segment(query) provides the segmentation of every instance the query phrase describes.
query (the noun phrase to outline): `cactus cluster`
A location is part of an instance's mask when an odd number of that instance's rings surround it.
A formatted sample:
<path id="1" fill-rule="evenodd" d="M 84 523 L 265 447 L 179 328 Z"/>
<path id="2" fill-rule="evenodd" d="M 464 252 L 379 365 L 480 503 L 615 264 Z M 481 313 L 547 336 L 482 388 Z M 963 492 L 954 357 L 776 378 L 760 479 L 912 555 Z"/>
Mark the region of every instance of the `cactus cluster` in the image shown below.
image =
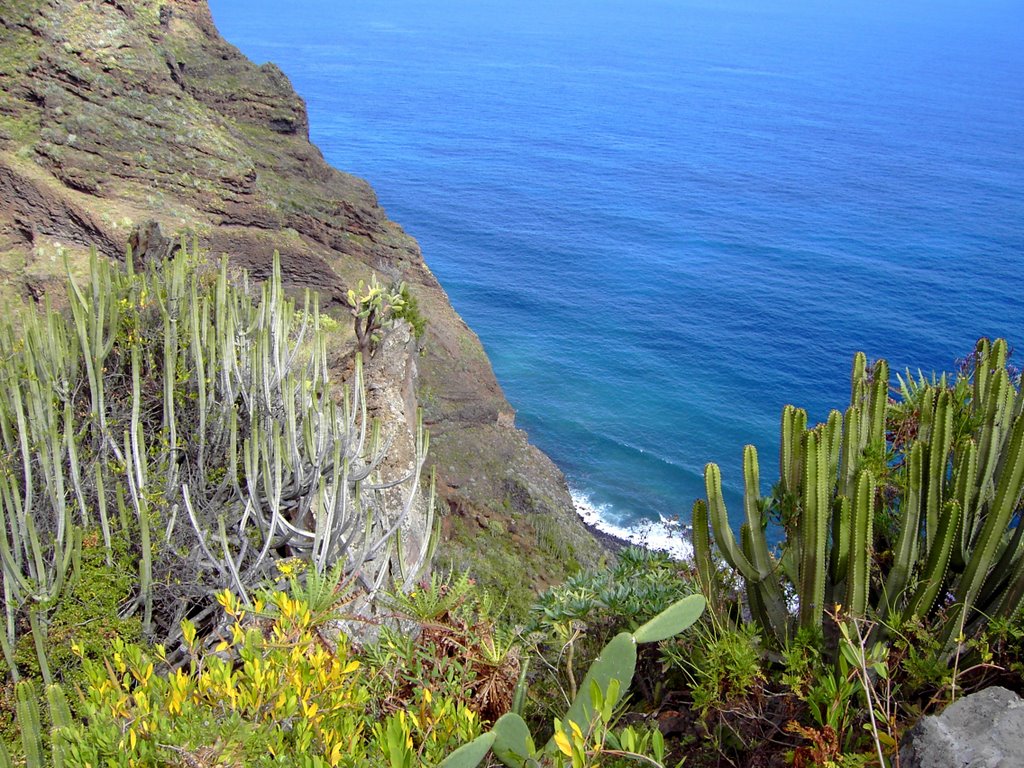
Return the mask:
<path id="1" fill-rule="evenodd" d="M 1024 395 L 1007 368 L 1007 342 L 982 339 L 977 344 L 970 369 L 953 385 L 945 377 L 902 387 L 903 403 L 889 401 L 889 367 L 883 359 L 870 368 L 862 352 L 854 357 L 851 402 L 844 415 L 833 410 L 826 422 L 808 429 L 806 412 L 787 405 L 782 414 L 779 480 L 771 497 L 761 497 L 757 451 L 750 445 L 744 451 L 744 520 L 738 541 L 732 530 L 723 497 L 719 467 L 710 463 L 705 470 L 706 497 L 693 506 L 695 558 L 703 582 L 712 582 L 711 531 L 724 560 L 743 577 L 751 613 L 774 641 L 782 646 L 796 627 L 820 627 L 830 606 L 840 603 L 850 616 L 898 620 L 916 616 L 936 620 L 941 609 L 940 637 L 950 650 L 961 626 L 969 632 L 990 617 L 1013 615 L 1024 597 L 1024 526 L 1020 525 L 1024 490 Z M 765 535 L 771 514 L 781 521 L 785 537 L 779 553 L 772 550 Z M 896 431 L 886 419 L 898 408 L 911 416 L 913 429 Z M 895 521 L 887 541 L 873 528 L 877 519 Z M 875 556 L 880 546 L 887 548 L 884 567 Z"/>
<path id="2" fill-rule="evenodd" d="M 0 636 L 6 666 L 16 679 L 15 647 L 26 623 L 30 626 L 44 681 L 52 681 L 44 650 L 47 614 L 76 572 L 84 535 L 105 547 L 110 562 L 112 537 L 131 537 L 139 563 L 137 611 L 152 638 L 171 640 L 185 615 L 200 622 L 216 591 L 229 587 L 246 600 L 251 589 L 273 571 L 280 557 L 302 557 L 320 574 L 341 561 L 365 600 L 385 586 L 408 586 L 429 555 L 429 541 L 413 552 L 393 552 L 401 528 L 415 514 L 423 516 L 417 527 L 431 531 L 431 506 L 417 492 L 428 436 L 419 428 L 412 465 L 404 476 L 387 475 L 381 467 L 388 445 L 368 416 L 358 354 L 349 388 L 332 387 L 317 299 L 307 294 L 301 312 L 283 290 L 277 257 L 269 280 L 256 289 L 230 274 L 225 260 L 218 269 L 200 268 L 198 254 L 183 246 L 176 257 L 137 273 L 129 253 L 125 270 L 92 255 L 89 283 L 81 288 L 68 278 L 69 313 L 25 311 L 0 327 L 0 562 L 3 575 L 4 624 Z M 405 488 L 399 508 L 382 497 L 396 487 Z"/>

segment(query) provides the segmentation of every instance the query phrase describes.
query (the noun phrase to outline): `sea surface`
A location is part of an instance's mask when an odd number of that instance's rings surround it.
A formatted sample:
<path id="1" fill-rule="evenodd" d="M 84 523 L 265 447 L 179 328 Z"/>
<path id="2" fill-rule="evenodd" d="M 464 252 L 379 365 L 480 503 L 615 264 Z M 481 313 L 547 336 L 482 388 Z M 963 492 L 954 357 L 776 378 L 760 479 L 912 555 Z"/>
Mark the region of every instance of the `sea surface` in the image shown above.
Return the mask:
<path id="1" fill-rule="evenodd" d="M 648 541 L 685 548 L 660 522 L 687 519 L 707 461 L 720 462 L 732 516 L 738 520 L 743 445 L 758 446 L 764 492 L 777 474 L 778 422 L 784 403 L 805 407 L 814 421 L 848 402 L 850 362 L 856 350 L 888 359 L 894 369 L 948 370 L 985 334 L 1024 346 L 1024 6 L 1019 0 L 861 2 L 841 4 L 818 0 L 380 0 L 375 2 L 210 0 L 219 30 L 253 60 L 278 63 L 308 103 L 312 138 L 333 165 L 370 180 L 388 214 L 416 237 L 456 308 L 480 336 L 522 427 L 565 471 L 582 514 L 619 534 L 648 522 Z"/>

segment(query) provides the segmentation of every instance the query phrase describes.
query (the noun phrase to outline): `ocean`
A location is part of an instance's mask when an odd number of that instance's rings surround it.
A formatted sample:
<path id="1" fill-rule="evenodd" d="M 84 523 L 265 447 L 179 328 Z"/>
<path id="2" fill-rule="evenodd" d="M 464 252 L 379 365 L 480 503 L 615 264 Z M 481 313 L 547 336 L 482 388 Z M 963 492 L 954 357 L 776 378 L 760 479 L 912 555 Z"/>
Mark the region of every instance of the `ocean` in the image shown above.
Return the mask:
<path id="1" fill-rule="evenodd" d="M 523 429 L 565 471 L 581 514 L 607 530 L 686 552 L 672 521 L 685 525 L 707 461 L 720 463 L 732 517 L 740 519 L 742 446 L 758 447 L 765 493 L 777 473 L 779 415 L 786 402 L 805 407 L 813 421 L 848 403 L 850 362 L 856 350 L 887 359 L 894 370 L 950 370 L 982 335 L 1024 343 L 1024 8 L 1017 0 L 831 3 L 824 0 L 513 0 L 381 0 L 373 2 L 210 0 L 220 32 L 256 62 L 275 61 L 308 103 L 312 138 L 332 165 L 370 180 L 388 214 L 416 238 L 456 308 L 481 338 Z"/>

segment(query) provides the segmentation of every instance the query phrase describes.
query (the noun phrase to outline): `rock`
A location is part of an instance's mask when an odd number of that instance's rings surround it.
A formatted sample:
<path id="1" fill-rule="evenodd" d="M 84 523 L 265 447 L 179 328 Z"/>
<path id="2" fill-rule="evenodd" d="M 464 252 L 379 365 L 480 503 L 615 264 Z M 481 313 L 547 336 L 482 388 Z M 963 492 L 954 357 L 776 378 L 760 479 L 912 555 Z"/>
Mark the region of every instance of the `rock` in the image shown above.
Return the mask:
<path id="1" fill-rule="evenodd" d="M 176 246 L 173 240 L 164 236 L 158 222 L 150 220 L 133 231 L 129 238 L 128 243 L 131 248 L 136 264 L 146 264 L 153 263 L 158 264 L 164 259 L 171 256 Z"/>
<path id="2" fill-rule="evenodd" d="M 1024 764 L 1024 700 L 1014 693 L 1002 687 L 991 687 L 961 699 L 948 707 L 939 716 L 926 716 L 919 721 L 905 738 L 900 754 L 900 768 L 1022 768 Z"/>

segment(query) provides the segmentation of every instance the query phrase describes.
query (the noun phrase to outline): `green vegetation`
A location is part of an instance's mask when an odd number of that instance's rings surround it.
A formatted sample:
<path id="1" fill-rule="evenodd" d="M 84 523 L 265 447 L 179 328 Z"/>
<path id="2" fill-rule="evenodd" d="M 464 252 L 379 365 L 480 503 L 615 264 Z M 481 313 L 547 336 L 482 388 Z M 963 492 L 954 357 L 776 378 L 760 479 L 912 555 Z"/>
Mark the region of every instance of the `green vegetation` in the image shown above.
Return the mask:
<path id="1" fill-rule="evenodd" d="M 358 360 L 351 389 L 338 393 L 331 385 L 316 301 L 307 298 L 301 315 L 283 294 L 277 262 L 271 279 L 256 293 L 231 281 L 225 262 L 214 272 L 184 247 L 177 257 L 146 272 L 120 271 L 94 256 L 89 284 L 81 289 L 69 279 L 70 314 L 23 312 L 18 327 L 9 321 L 0 328 L 0 448 L 0 557 L 4 579 L 3 662 L 12 679 L 37 671 L 47 685 L 67 673 L 49 660 L 67 636 L 74 612 L 105 605 L 87 597 L 101 557 L 112 585 L 124 586 L 125 564 L 134 572 L 129 595 L 119 591 L 117 616 L 139 620 L 144 638 L 170 644 L 181 639 L 180 621 L 188 617 L 206 634 L 215 630 L 213 596 L 228 587 L 246 604 L 282 558 L 302 557 L 318 575 L 343 561 L 347 578 L 358 581 L 361 601 L 370 602 L 385 584 L 410 585 L 428 556 L 429 542 L 418 551 L 392 554 L 397 532 L 412 512 L 427 441 L 420 433 L 411 474 L 384 477 L 382 440 L 366 416 Z M 407 489 L 400 505 L 386 503 L 381 491 L 397 484 Z M 422 527 L 431 530 L 427 503 Z"/>
<path id="2" fill-rule="evenodd" d="M 722 498 L 720 472 L 714 463 L 706 467 L 707 502 L 694 507 L 695 540 L 706 583 L 710 583 L 707 526 L 709 514 L 714 536 L 726 561 L 743 576 L 752 611 L 775 645 L 784 646 L 796 626 L 819 630 L 832 605 L 839 604 L 851 619 L 876 618 L 904 622 L 920 617 L 934 626 L 947 655 L 955 652 L 958 636 L 974 634 L 990 618 L 1007 619 L 1016 614 L 1024 597 L 1024 572 L 1018 566 L 1024 551 L 1019 520 L 1024 483 L 1024 400 L 1007 367 L 1007 343 L 982 340 L 960 377 L 902 382 L 902 401 L 889 404 L 889 367 L 882 359 L 869 371 L 862 353 L 854 360 L 851 403 L 844 415 L 834 410 L 826 423 L 806 429 L 806 413 L 788 405 L 783 414 L 779 480 L 770 498 L 760 497 L 756 450 L 748 445 L 744 455 L 746 521 L 741 532 L 742 546 L 734 539 Z M 786 536 L 777 559 L 769 550 L 765 533 L 769 517 L 780 521 Z M 798 600 L 798 619 L 792 623 L 787 610 L 787 585 Z"/>
<path id="3" fill-rule="evenodd" d="M 554 733 L 542 750 L 537 750 L 525 721 L 515 712 L 506 713 L 495 723 L 493 751 L 503 764 L 512 768 L 538 764 L 545 759 L 557 765 L 585 765 L 611 756 L 621 759 L 634 758 L 643 763 L 651 760 L 644 753 L 650 751 L 655 763 L 662 764 L 665 758 L 664 740 L 659 730 L 641 733 L 629 727 L 617 733 L 612 730 L 616 706 L 631 684 L 637 665 L 637 645 L 669 639 L 691 626 L 704 611 L 705 601 L 701 595 L 691 595 L 673 604 L 633 632 L 620 632 L 604 648 L 589 668 L 568 709 L 562 717 L 554 719 Z"/>
<path id="4" fill-rule="evenodd" d="M 428 440 L 418 435 L 409 472 L 387 475 L 386 447 L 366 415 L 361 365 L 391 320 L 406 320 L 417 331 L 415 302 L 404 286 L 360 285 L 350 296 L 358 342 L 350 357 L 326 351 L 331 321 L 321 319 L 315 296 L 296 307 L 281 290 L 279 267 L 259 290 L 184 246 L 175 258 L 142 272 L 117 269 L 94 256 L 84 286 L 69 282 L 67 314 L 26 312 L 0 326 L 0 544 L 4 613 L 0 637 L 0 766 L 348 766 L 360 768 L 682 765 L 892 766 L 905 729 L 919 716 L 992 682 L 1023 685 L 1024 395 L 1005 342 L 983 340 L 955 376 L 902 376 L 892 393 L 886 364 L 855 357 L 850 406 L 809 429 L 805 412 L 788 405 L 783 414 L 778 482 L 762 497 L 755 449 L 744 451 L 745 523 L 736 537 L 730 526 L 717 466 L 705 470 L 707 497 L 694 504 L 694 564 L 679 564 L 658 553 L 627 549 L 605 568 L 573 573 L 525 606 L 526 562 L 511 555 L 528 538 L 550 558 L 567 550 L 532 519 L 452 514 L 446 521 L 453 539 L 495 545 L 485 585 L 458 571 L 419 579 L 433 542 L 410 552 L 397 533 L 411 523 L 431 531 L 430 505 L 417 491 Z M 329 360 L 353 363 L 349 388 L 334 387 Z M 404 485 L 398 504 L 382 492 Z"/>
<path id="5" fill-rule="evenodd" d="M 347 296 L 353 321 L 358 351 L 364 362 L 371 356 L 380 343 L 384 329 L 396 319 L 408 322 L 415 339 L 420 339 L 425 331 L 425 320 L 419 311 L 417 302 L 404 282 L 386 286 L 380 285 L 375 273 L 366 285 L 361 279 L 356 287 L 349 290 Z"/>
<path id="6" fill-rule="evenodd" d="M 189 621 L 182 622 L 187 658 L 174 664 L 162 646 L 147 649 L 115 639 L 105 662 L 83 661 L 87 683 L 80 718 L 50 716 L 53 763 L 74 766 L 254 765 L 367 766 L 436 764 L 450 751 L 481 734 L 482 720 L 467 706 L 420 688 L 416 706 L 397 711 L 377 680 L 381 673 L 353 649 L 345 638 L 328 630 L 342 603 L 351 596 L 339 583 L 340 570 L 304 584 L 293 578 L 287 591 L 271 588 L 259 591 L 248 610 L 228 590 L 218 595 L 222 632 L 215 646 L 206 647 Z M 43 720 L 20 715 L 25 682 L 19 685 L 19 722 L 31 724 L 23 753 L 29 765 L 43 765 L 38 731 Z"/>
<path id="7" fill-rule="evenodd" d="M 805 412 L 788 405 L 783 413 L 778 481 L 769 496 L 761 497 L 757 453 L 751 445 L 744 452 L 744 521 L 738 541 L 729 525 L 718 467 L 710 463 L 705 472 L 707 498 L 694 503 L 695 564 L 717 621 L 705 639 L 673 656 L 691 675 L 694 699 L 704 714 L 716 713 L 720 749 L 741 752 L 769 736 L 736 726 L 736 701 L 770 721 L 766 697 L 781 683 L 805 709 L 810 721 L 787 724 L 788 732 L 814 742 L 801 753 L 802 764 L 852 765 L 869 754 L 881 765 L 896 751 L 901 730 L 917 715 L 973 687 L 1019 668 L 1019 659 L 1007 657 L 990 669 L 992 643 L 999 644 L 1009 626 L 1019 628 L 1024 581 L 1021 516 L 1024 502 L 1024 403 L 1019 374 L 1008 364 L 1007 342 L 982 339 L 956 376 L 900 377 L 897 397 L 890 397 L 888 365 L 882 359 L 869 368 L 863 353 L 854 359 L 851 402 L 844 415 L 834 410 L 825 423 L 808 429 Z M 738 575 L 743 581 L 743 603 L 728 599 L 724 584 Z M 777 548 L 768 545 L 772 523 L 784 534 Z M 725 562 L 716 561 L 713 541 Z M 753 624 L 740 618 L 748 610 Z"/>

